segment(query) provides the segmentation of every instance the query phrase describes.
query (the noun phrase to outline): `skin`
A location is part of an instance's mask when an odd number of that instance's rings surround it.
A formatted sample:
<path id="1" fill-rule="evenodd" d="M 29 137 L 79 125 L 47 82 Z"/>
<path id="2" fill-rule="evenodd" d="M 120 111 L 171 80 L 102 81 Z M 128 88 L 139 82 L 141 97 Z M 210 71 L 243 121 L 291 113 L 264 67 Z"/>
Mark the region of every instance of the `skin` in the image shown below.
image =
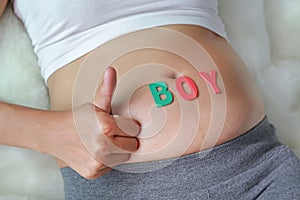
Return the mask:
<path id="1" fill-rule="evenodd" d="M 175 70 L 167 71 L 163 69 L 158 70 L 153 80 L 159 80 L 167 82 L 170 85 L 175 83 L 176 79 L 179 75 L 184 75 L 193 79 L 198 87 L 200 94 L 196 100 L 201 110 L 201 114 L 198 122 L 194 120 L 198 113 L 193 109 L 184 107 L 180 107 L 181 98 L 175 98 L 173 103 L 163 108 L 167 117 L 163 128 L 153 136 L 145 138 L 141 137 L 150 134 L 145 129 L 149 124 L 157 129 L 158 125 L 151 123 L 151 116 L 154 119 L 160 116 L 152 116 L 148 113 L 154 105 L 152 97 L 147 85 L 139 85 L 137 80 L 141 80 L 146 79 L 151 71 L 145 71 L 135 75 L 124 84 L 116 85 L 124 91 L 139 87 L 131 96 L 129 104 L 126 103 L 127 96 L 120 95 L 117 90 L 112 105 L 113 114 L 132 117 L 141 124 L 140 144 L 138 151 L 133 153 L 127 162 L 142 162 L 170 158 L 193 153 L 221 144 L 241 135 L 261 121 L 265 115 L 263 105 L 258 90 L 245 65 L 238 56 L 225 39 L 202 27 L 187 25 L 171 25 L 164 28 L 176 30 L 192 38 L 204 47 L 219 68 L 218 75 L 221 76 L 224 82 L 224 87 L 222 95 L 226 95 L 226 113 L 224 125 L 219 135 L 208 135 L 208 128 L 218 123 L 210 120 L 212 116 L 209 89 L 204 82 L 199 76 L 197 70 L 189 63 L 185 60 L 169 52 L 156 49 L 143 49 L 128 53 L 120 57 L 110 64 L 117 70 L 118 79 L 134 68 L 138 65 L 153 63 L 157 63 L 169 66 Z M 72 106 L 73 89 L 77 73 L 87 56 L 87 54 L 57 71 L 48 79 L 48 83 L 52 110 L 59 110 L 70 109 Z M 185 109 L 189 114 L 183 121 L 185 123 L 190 121 L 191 127 L 197 123 L 197 128 L 188 128 L 178 134 L 179 126 L 181 122 L 181 109 Z M 189 143 L 183 151 L 177 151 L 183 145 L 180 141 L 186 140 L 186 134 L 190 132 L 196 132 L 195 137 L 189 139 Z M 114 45 L 114 41 L 111 41 L 99 47 L 104 49 L 108 52 L 113 52 L 118 46 Z M 144 34 L 145 38 L 151 38 L 151 34 L 146 29 L 139 32 Z M 208 136 L 212 137 L 215 142 L 207 143 L 204 138 Z M 60 167 L 68 166 L 62 162 L 58 161 Z M 174 139 L 178 139 L 178 142 L 169 143 Z M 121 43 L 130 42 L 125 39 Z M 102 63 L 100 59 L 95 63 Z M 105 57 L 105 51 L 101 56 Z"/>
<path id="2" fill-rule="evenodd" d="M 86 55 L 65 66 L 56 72 L 49 78 L 48 82 L 52 111 L 42 111 L 4 103 L 0 103 L 1 114 L 0 118 L 1 124 L 5 124 L 0 131 L 1 144 L 29 148 L 55 156 L 58 160 L 60 167 L 70 166 L 85 178 L 96 178 L 111 170 L 107 165 L 108 161 L 102 162 L 103 156 L 108 158 L 115 153 L 119 153 L 116 146 L 129 151 L 133 151 L 139 146 L 138 152 L 129 156 L 127 151 L 123 152 L 128 159 L 116 159 L 122 162 L 138 162 L 168 158 L 197 152 L 225 142 L 241 135 L 254 126 L 264 117 L 264 108 L 258 91 L 245 65 L 225 40 L 207 29 L 195 26 L 185 25 L 173 25 L 167 27 L 188 35 L 204 47 L 219 68 L 219 73 L 223 80 L 226 91 L 226 113 L 224 126 L 215 143 L 211 144 L 204 144 L 212 113 L 210 107 L 209 89 L 199 77 L 193 67 L 184 60 L 168 52 L 145 49 L 130 53 L 117 59 L 111 64 L 117 71 L 116 78 L 113 69 L 109 69 L 108 76 L 109 81 L 99 87 L 94 102 L 85 102 L 84 106 L 94 107 L 96 111 L 100 125 L 100 135 L 110 139 L 114 145 L 109 145 L 102 139 L 89 141 L 83 144 L 80 140 L 74 121 L 73 111 L 81 108 L 72 108 L 72 91 L 76 74 Z M 168 145 L 170 140 L 176 136 L 177 125 L 180 121 L 180 98 L 175 98 L 173 103 L 165 108 L 168 117 L 164 128 L 152 138 L 140 138 L 139 142 L 133 137 L 120 130 L 116 124 L 109 108 L 112 107 L 113 114 L 128 116 L 127 109 L 132 116 L 142 127 L 140 134 L 144 134 L 144 129 L 149 123 L 149 119 L 144 115 L 154 104 L 150 93 L 146 86 L 142 86 L 132 95 L 129 105 L 125 105 L 121 97 L 115 102 L 110 103 L 113 92 L 111 85 L 119 78 L 137 64 L 149 63 L 149 61 L 168 65 L 182 74 L 191 77 L 195 82 L 201 94 L 196 100 L 201 109 L 201 115 L 195 137 L 184 153 L 175 151 L 171 148 L 167 151 L 163 151 L 164 147 Z M 169 74 L 162 71 L 156 77 L 170 84 L 175 82 L 177 74 Z M 192 115 L 185 121 L 192 121 L 194 116 L 198 114 L 193 110 L 187 110 Z M 7 1 L 0 1 L 0 11 L 4 8 Z M 128 83 L 128 87 L 137 86 L 135 81 Z M 99 136 L 99 129 L 91 133 Z M 101 105 L 101 99 L 106 99 L 105 103 Z M 144 30 L 145 37 L 150 36 Z M 180 144 L 173 144 L 174 149 Z M 143 73 L 138 77 L 143 79 Z M 12 123 L 9 117 L 15 119 Z M 102 46 L 109 46 L 110 42 Z M 110 163 L 112 166 L 119 163 Z M 112 45 L 112 49 L 118 47 Z M 154 153 L 158 149 L 163 150 Z M 100 148 L 91 148 L 96 146 Z"/>
<path id="3" fill-rule="evenodd" d="M 0 102 L 0 122 L 1 126 L 0 133 L 0 144 L 5 145 L 27 148 L 51 155 L 62 160 L 82 176 L 88 179 L 93 179 L 103 175 L 111 170 L 110 166 L 114 166 L 124 162 L 130 157 L 130 152 L 135 151 L 138 147 L 138 141 L 136 137 L 139 133 L 139 128 L 138 124 L 130 124 L 129 130 L 133 130 L 130 135 L 121 130 L 116 124 L 116 120 L 110 113 L 110 103 L 116 81 L 115 69 L 109 68 L 106 73 L 106 77 L 99 89 L 94 100 L 72 110 L 58 111 L 48 111 L 29 108 Z M 77 134 L 76 126 L 74 122 L 73 113 L 79 111 L 85 111 L 86 107 L 95 110 L 98 122 L 96 128 L 90 130 L 85 141 L 86 146 L 84 146 Z M 123 121 L 126 123 L 129 119 L 118 117 L 118 122 Z"/>
<path id="4" fill-rule="evenodd" d="M 139 142 L 136 136 L 139 134 L 140 126 L 135 122 L 130 124 L 126 123 L 133 120 L 124 117 L 111 115 L 111 101 L 116 83 L 116 71 L 112 68 L 108 68 L 105 73 L 103 82 L 98 89 L 93 100 L 73 109 L 66 109 L 62 111 L 49 111 L 36 109 L 0 102 L 0 145 L 6 145 L 32 149 L 36 151 L 51 155 L 61 160 L 76 171 L 82 176 L 88 179 L 93 179 L 101 176 L 111 171 L 111 167 L 124 162 L 129 159 L 131 152 L 136 151 L 139 146 Z M 88 132 L 89 137 L 85 137 L 85 143 L 83 144 L 77 132 L 73 113 L 86 111 L 86 109 L 94 111 L 97 117 L 97 124 L 89 124 L 95 127 Z M 0 17 L 8 1 L 0 1 Z M 119 128 L 118 124 L 128 124 L 125 128 L 130 132 L 125 132 Z"/>
<path id="5" fill-rule="evenodd" d="M 0 17 L 1 17 L 7 4 L 8 0 L 1 0 L 0 3 Z"/>

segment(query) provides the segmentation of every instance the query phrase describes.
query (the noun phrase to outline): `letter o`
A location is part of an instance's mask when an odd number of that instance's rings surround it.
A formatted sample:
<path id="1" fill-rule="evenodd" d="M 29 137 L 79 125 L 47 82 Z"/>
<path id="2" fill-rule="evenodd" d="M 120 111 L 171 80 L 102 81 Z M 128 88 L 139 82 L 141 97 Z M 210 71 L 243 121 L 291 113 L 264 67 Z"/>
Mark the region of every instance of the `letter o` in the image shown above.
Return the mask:
<path id="1" fill-rule="evenodd" d="M 196 98 L 198 95 L 198 90 L 196 85 L 192 79 L 188 77 L 184 76 L 182 76 L 176 80 L 176 86 L 177 90 L 181 95 L 184 99 L 188 100 L 192 100 Z M 184 90 L 183 85 L 185 82 L 189 87 L 191 92 L 189 94 Z"/>

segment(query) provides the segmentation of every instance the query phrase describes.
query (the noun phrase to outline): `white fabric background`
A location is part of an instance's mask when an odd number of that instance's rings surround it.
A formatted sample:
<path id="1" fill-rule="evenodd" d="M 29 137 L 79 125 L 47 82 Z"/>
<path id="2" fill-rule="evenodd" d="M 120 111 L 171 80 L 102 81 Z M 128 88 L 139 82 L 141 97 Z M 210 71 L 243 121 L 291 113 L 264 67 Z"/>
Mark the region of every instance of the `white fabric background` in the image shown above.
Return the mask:
<path id="1" fill-rule="evenodd" d="M 232 45 L 247 64 L 252 74 L 260 88 L 263 96 L 270 121 L 274 123 L 278 130 L 279 136 L 282 142 L 288 145 L 300 156 L 300 36 L 300 28 L 299 24 L 300 14 L 300 0 L 219 0 L 220 14 L 225 23 L 227 32 Z M 39 74 L 39 70 L 28 37 L 21 24 L 8 8 L 0 22 L 0 100 L 44 109 L 48 109 L 48 98 L 46 88 Z M 62 179 L 52 157 L 31 151 L 12 147 L 0 146 L 0 200 L 54 199 L 63 199 Z"/>

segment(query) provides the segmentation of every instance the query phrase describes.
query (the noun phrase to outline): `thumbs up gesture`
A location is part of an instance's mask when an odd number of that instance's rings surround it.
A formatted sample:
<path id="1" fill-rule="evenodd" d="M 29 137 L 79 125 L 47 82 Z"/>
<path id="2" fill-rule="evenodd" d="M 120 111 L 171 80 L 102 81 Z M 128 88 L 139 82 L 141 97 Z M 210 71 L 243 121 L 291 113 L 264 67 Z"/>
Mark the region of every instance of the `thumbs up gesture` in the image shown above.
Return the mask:
<path id="1" fill-rule="evenodd" d="M 64 122 L 64 127 L 67 127 L 65 133 L 57 142 L 58 147 L 52 155 L 54 155 L 80 174 L 82 176 L 89 179 L 97 178 L 110 171 L 112 167 L 122 163 L 129 159 L 131 153 L 138 149 L 139 143 L 137 137 L 140 131 L 140 126 L 131 119 L 118 116 L 114 116 L 110 114 L 111 110 L 111 103 L 117 81 L 116 78 L 116 71 L 110 67 L 105 72 L 104 79 L 97 92 L 93 102 L 85 104 L 72 110 L 72 117 L 70 117 L 70 112 L 66 111 L 69 119 Z M 74 116 L 78 116 L 76 120 L 74 120 Z"/>

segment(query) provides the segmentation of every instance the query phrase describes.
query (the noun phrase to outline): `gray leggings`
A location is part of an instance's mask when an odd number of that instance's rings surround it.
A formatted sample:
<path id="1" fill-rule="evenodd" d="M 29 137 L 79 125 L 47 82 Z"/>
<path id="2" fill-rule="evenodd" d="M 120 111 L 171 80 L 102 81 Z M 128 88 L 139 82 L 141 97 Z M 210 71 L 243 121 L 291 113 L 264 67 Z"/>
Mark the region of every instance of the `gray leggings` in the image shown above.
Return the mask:
<path id="1" fill-rule="evenodd" d="M 160 169 L 142 173 L 135 173 L 125 172 L 121 170 L 114 170 L 110 173 L 95 180 L 87 180 L 83 178 L 70 168 L 66 168 L 60 169 L 64 179 L 65 195 L 67 200 L 132 199 L 222 199 L 241 199 L 245 200 L 252 199 L 284 199 L 289 200 L 300 199 L 300 161 L 293 153 L 290 149 L 280 143 L 275 136 L 275 128 L 268 121 L 266 118 L 249 131 L 241 136 L 231 141 L 213 148 L 207 155 L 201 152 L 180 157 L 170 162 L 170 159 L 134 164 L 126 164 L 119 167 L 124 168 L 128 171 L 136 172 L 142 169 L 153 169 L 166 163 L 172 163 Z"/>

